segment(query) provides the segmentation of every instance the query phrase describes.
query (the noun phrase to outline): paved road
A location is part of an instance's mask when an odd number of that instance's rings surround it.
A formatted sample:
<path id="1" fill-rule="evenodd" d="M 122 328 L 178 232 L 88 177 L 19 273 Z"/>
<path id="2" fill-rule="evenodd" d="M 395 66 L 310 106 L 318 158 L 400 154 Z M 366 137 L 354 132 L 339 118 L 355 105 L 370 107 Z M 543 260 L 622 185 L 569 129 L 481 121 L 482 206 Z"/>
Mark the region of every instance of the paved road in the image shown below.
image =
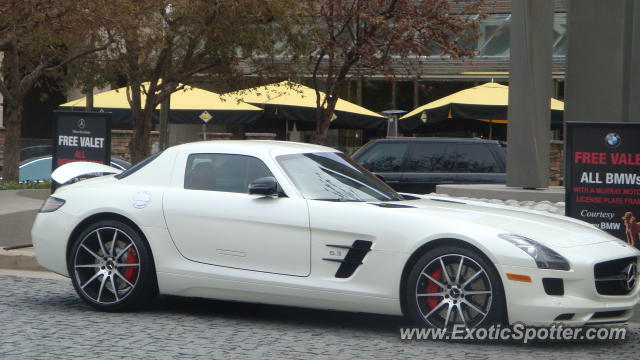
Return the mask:
<path id="1" fill-rule="evenodd" d="M 201 357 L 222 359 L 443 359 L 574 359 L 638 359 L 640 352 L 640 328 L 633 326 L 627 340 L 614 343 L 578 344 L 574 343 L 522 345 L 499 343 L 485 344 L 453 343 L 429 341 L 400 342 L 397 328 L 403 324 L 401 318 L 326 311 L 171 297 L 161 297 L 146 310 L 132 313 L 101 313 L 92 310 L 76 297 L 68 280 L 44 279 L 0 275 L 0 358 L 21 359 L 69 358 L 73 356 L 91 359 L 145 358 L 164 359 Z"/>

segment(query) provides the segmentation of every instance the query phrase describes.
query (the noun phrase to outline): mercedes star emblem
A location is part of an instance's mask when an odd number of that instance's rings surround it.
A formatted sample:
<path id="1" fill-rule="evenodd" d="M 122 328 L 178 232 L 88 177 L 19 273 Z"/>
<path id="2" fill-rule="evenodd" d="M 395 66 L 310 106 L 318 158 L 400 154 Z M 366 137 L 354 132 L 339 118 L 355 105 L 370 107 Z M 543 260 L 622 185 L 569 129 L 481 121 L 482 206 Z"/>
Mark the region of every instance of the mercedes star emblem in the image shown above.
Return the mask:
<path id="1" fill-rule="evenodd" d="M 624 284 L 625 288 L 629 291 L 633 289 L 636 282 L 637 274 L 637 267 L 636 263 L 630 263 L 623 271 L 624 277 L 625 275 Z"/>

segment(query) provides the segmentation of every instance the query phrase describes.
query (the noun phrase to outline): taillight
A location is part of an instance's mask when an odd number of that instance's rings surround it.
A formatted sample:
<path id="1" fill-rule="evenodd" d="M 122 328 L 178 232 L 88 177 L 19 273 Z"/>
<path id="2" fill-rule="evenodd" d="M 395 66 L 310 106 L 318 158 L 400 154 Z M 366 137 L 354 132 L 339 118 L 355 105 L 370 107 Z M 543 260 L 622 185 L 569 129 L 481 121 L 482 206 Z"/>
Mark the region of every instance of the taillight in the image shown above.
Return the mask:
<path id="1" fill-rule="evenodd" d="M 51 212 L 55 211 L 65 204 L 65 200 L 50 196 L 43 204 L 38 212 L 43 213 Z"/>

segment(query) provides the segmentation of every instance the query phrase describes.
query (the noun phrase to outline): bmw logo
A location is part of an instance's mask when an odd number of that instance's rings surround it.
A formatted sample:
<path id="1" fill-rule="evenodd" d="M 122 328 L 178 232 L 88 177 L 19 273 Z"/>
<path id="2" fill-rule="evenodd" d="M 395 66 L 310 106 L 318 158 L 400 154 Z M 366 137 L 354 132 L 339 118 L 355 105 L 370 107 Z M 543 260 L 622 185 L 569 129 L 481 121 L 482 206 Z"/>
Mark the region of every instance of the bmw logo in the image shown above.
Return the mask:
<path id="1" fill-rule="evenodd" d="M 617 148 L 621 143 L 621 138 L 619 134 L 615 133 L 610 133 L 605 136 L 605 144 L 610 148 Z"/>

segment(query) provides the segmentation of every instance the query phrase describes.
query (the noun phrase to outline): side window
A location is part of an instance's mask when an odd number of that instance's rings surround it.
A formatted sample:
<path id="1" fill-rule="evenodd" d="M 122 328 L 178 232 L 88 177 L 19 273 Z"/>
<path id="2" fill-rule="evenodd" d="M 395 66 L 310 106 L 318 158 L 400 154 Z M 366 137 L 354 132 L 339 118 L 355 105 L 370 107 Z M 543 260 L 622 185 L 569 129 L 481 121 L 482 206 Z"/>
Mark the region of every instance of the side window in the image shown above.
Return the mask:
<path id="1" fill-rule="evenodd" d="M 372 145 L 372 147 L 356 160 L 368 170 L 374 172 L 400 172 L 402 167 L 402 162 L 409 146 L 409 143 L 391 142 L 387 143 L 379 143 Z"/>
<path id="2" fill-rule="evenodd" d="M 187 161 L 185 177 L 185 189 L 205 190 L 244 193 L 248 193 L 248 185 L 257 178 L 273 176 L 264 163 L 260 160 L 254 157 L 242 155 L 224 154 L 191 154 Z"/>
<path id="3" fill-rule="evenodd" d="M 500 170 L 495 158 L 488 146 L 481 144 L 458 144 L 457 147 L 456 172 L 490 173 L 499 172 Z"/>
<path id="4" fill-rule="evenodd" d="M 455 161 L 455 149 L 453 144 L 432 142 L 426 142 L 422 143 L 416 143 L 412 153 L 407 164 L 406 172 L 452 172 Z"/>

